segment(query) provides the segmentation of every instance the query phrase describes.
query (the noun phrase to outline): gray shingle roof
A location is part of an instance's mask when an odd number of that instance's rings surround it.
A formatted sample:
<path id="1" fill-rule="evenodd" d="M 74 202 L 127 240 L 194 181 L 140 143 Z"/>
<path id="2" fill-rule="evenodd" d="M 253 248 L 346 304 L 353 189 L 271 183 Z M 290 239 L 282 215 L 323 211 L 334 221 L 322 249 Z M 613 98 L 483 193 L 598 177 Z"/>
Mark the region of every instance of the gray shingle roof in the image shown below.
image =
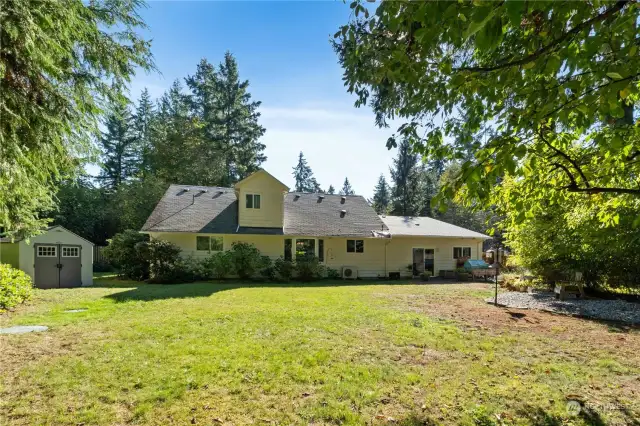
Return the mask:
<path id="1" fill-rule="evenodd" d="M 340 195 L 321 194 L 324 198 L 318 198 L 320 194 L 298 193 L 289 193 L 285 195 L 284 208 L 284 228 L 266 228 L 238 227 L 238 204 L 232 188 L 171 185 L 146 222 L 141 230 L 156 232 L 186 232 L 205 233 L 283 235 L 322 236 L 348 236 L 371 237 L 373 232 L 388 229 L 362 196 L 345 196 L 344 203 Z"/>
<path id="2" fill-rule="evenodd" d="M 341 195 L 298 193 L 288 193 L 285 198 L 284 232 L 288 235 L 352 236 L 373 237 L 372 231 L 387 230 L 385 226 L 373 209 L 362 196 L 345 196 L 343 203 Z M 341 214 L 342 210 L 346 210 L 345 215 Z M 325 197 L 319 199 L 319 195 Z"/>
<path id="3" fill-rule="evenodd" d="M 387 225 L 392 236 L 408 236 L 441 237 L 476 238 L 489 239 L 489 236 L 464 228 L 441 221 L 428 217 L 389 216 L 381 216 L 382 221 Z"/>
<path id="4" fill-rule="evenodd" d="M 166 232 L 226 233 L 235 233 L 238 225 L 237 212 L 237 202 L 234 190 L 230 188 L 181 185 L 171 185 L 166 192 L 142 228 L 143 231 Z"/>

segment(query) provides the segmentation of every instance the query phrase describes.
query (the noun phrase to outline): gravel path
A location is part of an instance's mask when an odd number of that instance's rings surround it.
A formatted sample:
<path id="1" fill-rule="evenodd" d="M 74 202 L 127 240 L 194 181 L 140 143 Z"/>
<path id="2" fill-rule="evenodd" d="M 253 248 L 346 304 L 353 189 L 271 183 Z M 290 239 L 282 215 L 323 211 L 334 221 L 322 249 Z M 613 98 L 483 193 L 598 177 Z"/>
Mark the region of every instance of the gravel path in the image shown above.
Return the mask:
<path id="1" fill-rule="evenodd" d="M 563 301 L 556 300 L 553 292 L 524 293 L 520 292 L 506 292 L 498 295 L 498 303 L 503 306 L 511 308 L 528 309 L 535 309 L 569 315 L 573 315 L 606 320 L 619 321 L 634 324 L 640 324 L 640 304 L 619 300 L 589 299 L 570 299 Z M 494 298 L 488 298 L 486 303 L 493 303 Z"/>

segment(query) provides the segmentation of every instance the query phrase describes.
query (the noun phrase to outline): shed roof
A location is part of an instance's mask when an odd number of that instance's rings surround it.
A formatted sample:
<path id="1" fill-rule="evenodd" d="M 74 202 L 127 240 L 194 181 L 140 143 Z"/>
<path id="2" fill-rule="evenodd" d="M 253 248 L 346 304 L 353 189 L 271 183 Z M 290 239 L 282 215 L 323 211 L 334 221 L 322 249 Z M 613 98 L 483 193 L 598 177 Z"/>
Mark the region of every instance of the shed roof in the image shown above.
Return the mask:
<path id="1" fill-rule="evenodd" d="M 411 236 L 434 237 L 459 238 L 474 238 L 489 239 L 490 237 L 484 234 L 441 221 L 428 217 L 390 216 L 381 216 L 381 220 L 386 224 L 392 236 Z"/>

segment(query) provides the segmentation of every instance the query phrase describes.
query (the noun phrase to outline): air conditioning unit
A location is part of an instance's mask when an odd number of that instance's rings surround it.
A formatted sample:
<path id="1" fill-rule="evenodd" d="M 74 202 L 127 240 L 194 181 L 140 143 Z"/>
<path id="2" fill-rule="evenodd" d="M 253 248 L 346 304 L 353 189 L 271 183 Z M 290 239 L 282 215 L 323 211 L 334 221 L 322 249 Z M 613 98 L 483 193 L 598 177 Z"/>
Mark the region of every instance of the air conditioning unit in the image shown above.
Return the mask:
<path id="1" fill-rule="evenodd" d="M 342 271 L 342 275 L 343 279 L 357 279 L 358 277 L 358 271 L 356 267 L 350 266 L 343 266 Z"/>

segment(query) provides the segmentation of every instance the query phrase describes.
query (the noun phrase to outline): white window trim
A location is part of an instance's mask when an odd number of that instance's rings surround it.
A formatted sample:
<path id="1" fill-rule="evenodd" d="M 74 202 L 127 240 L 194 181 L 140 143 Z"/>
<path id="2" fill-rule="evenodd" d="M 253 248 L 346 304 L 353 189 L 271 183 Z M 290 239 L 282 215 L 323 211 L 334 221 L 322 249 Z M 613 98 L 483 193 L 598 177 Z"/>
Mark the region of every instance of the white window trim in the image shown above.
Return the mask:
<path id="1" fill-rule="evenodd" d="M 364 254 L 365 250 L 364 251 L 365 245 L 365 239 L 361 239 L 350 238 L 346 239 L 347 242 L 345 248 L 345 252 L 348 254 Z M 347 247 L 348 245 L 348 241 L 352 241 L 362 241 L 362 245 L 363 249 L 361 253 L 356 250 L 356 246 L 354 242 L 354 250 L 353 252 L 349 252 Z"/>
<path id="2" fill-rule="evenodd" d="M 455 260 L 457 260 L 465 257 L 464 253 L 464 249 L 469 249 L 469 256 L 467 257 L 471 257 L 472 255 L 472 250 L 471 246 L 454 246 L 452 249 L 452 258 Z M 461 249 L 461 256 L 460 258 L 456 258 L 455 255 L 455 249 L 456 249 L 459 248 Z"/>
<path id="3" fill-rule="evenodd" d="M 297 240 L 314 240 L 314 254 L 316 258 L 319 258 L 319 240 L 321 239 L 325 241 L 324 244 L 325 245 L 324 249 L 326 250 L 327 238 L 325 237 L 307 237 L 302 236 L 298 237 L 287 237 L 282 240 L 283 248 L 284 250 L 284 239 L 292 239 L 292 244 L 291 249 L 292 261 L 296 261 L 296 246 Z M 326 263 L 327 256 L 325 254 L 324 259 L 321 263 Z"/>
<path id="4" fill-rule="evenodd" d="M 209 235 L 196 235 L 196 239 L 195 244 L 196 244 L 195 249 L 196 252 L 203 253 L 207 252 L 208 253 L 215 253 L 219 252 L 224 251 L 224 236 L 218 235 L 213 236 Z M 205 237 L 209 239 L 208 249 L 204 250 L 198 249 L 197 243 L 198 237 Z M 214 238 L 220 238 L 222 241 L 222 249 L 220 250 L 212 250 L 212 241 L 210 241 Z"/>
<path id="5" fill-rule="evenodd" d="M 76 258 L 80 257 L 80 247 L 62 247 L 61 250 L 61 257 L 70 258 Z M 73 255 L 65 254 L 65 249 L 74 253 Z"/>
<path id="6" fill-rule="evenodd" d="M 57 249 L 57 245 L 41 245 L 37 246 L 37 257 L 58 257 Z M 41 248 L 53 248 L 53 254 L 41 254 L 40 252 Z"/>
<path id="7" fill-rule="evenodd" d="M 262 208 L 262 194 L 257 192 L 246 192 L 245 195 L 244 199 L 245 209 L 256 210 L 261 210 Z M 252 197 L 252 207 L 247 207 L 246 204 L 246 197 L 249 195 L 253 196 Z M 255 197 L 256 195 L 260 197 L 260 207 L 258 208 L 255 207 Z"/>

